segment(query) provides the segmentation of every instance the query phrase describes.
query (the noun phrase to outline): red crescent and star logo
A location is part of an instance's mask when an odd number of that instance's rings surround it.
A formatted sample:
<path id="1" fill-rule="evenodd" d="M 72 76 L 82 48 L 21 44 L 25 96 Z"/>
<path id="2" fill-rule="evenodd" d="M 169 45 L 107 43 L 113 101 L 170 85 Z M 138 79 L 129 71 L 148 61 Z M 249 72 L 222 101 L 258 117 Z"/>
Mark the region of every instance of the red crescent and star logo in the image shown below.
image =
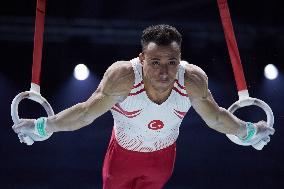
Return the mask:
<path id="1" fill-rule="evenodd" d="M 164 127 L 164 123 L 160 120 L 153 120 L 148 124 L 148 128 L 152 130 L 158 130 L 163 128 Z"/>

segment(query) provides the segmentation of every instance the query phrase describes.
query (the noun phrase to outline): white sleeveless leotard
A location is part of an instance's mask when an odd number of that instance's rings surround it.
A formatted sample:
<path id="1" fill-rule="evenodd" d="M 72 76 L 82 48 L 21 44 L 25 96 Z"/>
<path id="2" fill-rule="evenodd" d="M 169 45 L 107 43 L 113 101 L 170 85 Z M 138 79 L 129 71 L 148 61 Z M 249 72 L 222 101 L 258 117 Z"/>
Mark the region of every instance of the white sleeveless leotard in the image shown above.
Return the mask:
<path id="1" fill-rule="evenodd" d="M 180 125 L 186 113 L 191 106 L 191 104 L 186 92 L 184 85 L 184 79 L 185 65 L 187 62 L 181 60 L 174 85 L 170 95 L 166 101 L 159 105 L 151 101 L 146 94 L 144 87 L 142 75 L 142 66 L 138 58 L 130 60 L 135 74 L 135 82 L 133 87 L 127 98 L 123 102 L 115 104 L 111 109 L 114 120 L 114 131 L 115 137 L 119 145 L 124 148 L 132 151 L 145 152 L 153 152 L 167 147 L 173 144 L 178 138 Z"/>

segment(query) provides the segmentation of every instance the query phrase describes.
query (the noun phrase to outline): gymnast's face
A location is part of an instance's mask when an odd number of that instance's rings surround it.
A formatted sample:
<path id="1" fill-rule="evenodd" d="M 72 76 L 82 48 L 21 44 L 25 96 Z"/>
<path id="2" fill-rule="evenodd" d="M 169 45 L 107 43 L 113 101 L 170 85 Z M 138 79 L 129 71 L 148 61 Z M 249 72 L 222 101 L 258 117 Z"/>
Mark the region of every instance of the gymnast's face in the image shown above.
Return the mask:
<path id="1" fill-rule="evenodd" d="M 162 92 L 167 90 L 172 87 L 175 80 L 180 60 L 180 49 L 179 45 L 175 42 L 173 42 L 169 45 L 165 46 L 160 46 L 153 42 L 151 42 L 144 48 L 143 52 L 139 54 L 139 58 L 142 64 L 143 68 L 143 76 L 144 82 L 149 84 L 156 90 Z"/>

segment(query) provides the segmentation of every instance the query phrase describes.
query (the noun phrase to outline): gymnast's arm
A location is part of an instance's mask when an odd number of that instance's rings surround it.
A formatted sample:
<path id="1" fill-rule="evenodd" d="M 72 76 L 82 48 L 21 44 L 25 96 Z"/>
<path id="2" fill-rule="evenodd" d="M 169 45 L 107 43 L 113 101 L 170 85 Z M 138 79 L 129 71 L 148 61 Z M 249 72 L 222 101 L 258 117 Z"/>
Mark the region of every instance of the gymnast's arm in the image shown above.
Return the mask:
<path id="1" fill-rule="evenodd" d="M 63 111 L 47 119 L 47 123 L 46 132 L 71 131 L 79 129 L 91 123 L 97 118 L 109 110 L 117 103 L 123 101 L 127 96 L 131 90 L 134 82 L 134 74 L 133 69 L 129 61 L 121 61 L 115 63 L 107 69 L 102 80 L 99 85 L 97 89 L 88 100 L 82 103 L 79 103 L 74 106 Z"/>
<path id="2" fill-rule="evenodd" d="M 69 108 L 64 110 L 53 116 L 47 117 L 46 128 L 46 132 L 49 133 L 61 131 L 71 131 L 79 129 L 90 124 L 97 118 L 106 112 L 111 109 L 111 107 L 117 103 L 122 101 L 126 98 L 132 87 L 134 82 L 134 72 L 130 62 L 128 61 L 120 61 L 113 64 L 108 68 L 103 77 L 97 89 L 87 101 L 77 104 Z M 25 133 L 29 132 L 28 128 L 33 129 L 34 127 L 33 120 L 26 120 L 17 125 L 14 129 L 16 133 L 22 132 Z M 33 125 L 29 126 L 28 124 Z"/>
<path id="3" fill-rule="evenodd" d="M 187 64 L 185 71 L 185 86 L 192 105 L 195 110 L 201 117 L 206 123 L 209 127 L 219 132 L 227 134 L 232 134 L 237 136 L 242 137 L 246 136 L 246 123 L 235 116 L 227 110 L 223 108 L 218 106 L 218 105 L 213 98 L 211 93 L 208 87 L 208 79 L 205 73 L 202 69 L 197 66 L 191 64 Z"/>

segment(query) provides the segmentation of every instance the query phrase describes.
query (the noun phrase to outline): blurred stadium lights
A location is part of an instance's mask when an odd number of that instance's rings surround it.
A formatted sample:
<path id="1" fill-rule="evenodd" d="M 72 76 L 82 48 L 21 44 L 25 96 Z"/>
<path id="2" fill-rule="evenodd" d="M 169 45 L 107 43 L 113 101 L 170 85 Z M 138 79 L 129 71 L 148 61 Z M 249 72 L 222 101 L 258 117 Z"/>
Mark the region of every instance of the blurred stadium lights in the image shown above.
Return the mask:
<path id="1" fill-rule="evenodd" d="M 54 103 L 59 107 L 55 107 L 59 109 L 56 110 L 61 110 L 69 106 L 71 106 L 79 102 L 85 101 L 89 98 L 99 85 L 101 78 L 92 72 L 91 71 L 89 77 L 85 80 L 83 82 L 76 79 L 75 77 L 71 76 L 66 80 L 60 84 L 60 88 L 56 90 L 53 94 L 55 96 L 50 98 L 52 99 L 56 99 Z"/>
<path id="2" fill-rule="evenodd" d="M 269 64 L 265 66 L 264 70 L 264 74 L 267 79 L 272 80 L 276 79 L 278 76 L 278 70 L 276 66 L 272 64 Z"/>
<path id="3" fill-rule="evenodd" d="M 78 64 L 74 69 L 74 70 L 73 74 L 76 79 L 79 80 L 86 80 L 89 76 L 89 72 L 90 74 L 88 67 L 84 64 Z"/>

